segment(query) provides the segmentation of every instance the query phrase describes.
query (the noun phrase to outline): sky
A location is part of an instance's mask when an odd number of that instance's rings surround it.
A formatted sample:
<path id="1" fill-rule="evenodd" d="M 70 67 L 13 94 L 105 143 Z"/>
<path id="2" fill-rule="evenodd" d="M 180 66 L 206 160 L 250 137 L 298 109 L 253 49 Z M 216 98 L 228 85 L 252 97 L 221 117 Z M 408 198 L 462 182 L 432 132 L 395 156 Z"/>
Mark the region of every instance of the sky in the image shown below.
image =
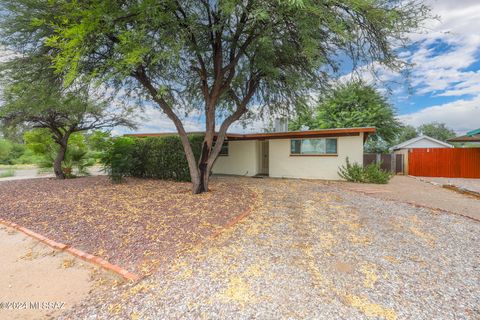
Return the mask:
<path id="1" fill-rule="evenodd" d="M 411 35 L 412 45 L 400 54 L 404 59 L 412 64 L 410 77 L 407 82 L 400 75 L 388 71 L 380 72 L 380 79 L 387 84 L 391 91 L 389 99 L 396 109 L 400 119 L 403 123 L 418 126 L 424 123 L 435 121 L 444 123 L 458 134 L 463 134 L 480 126 L 480 0 L 427 0 L 426 4 L 430 6 L 434 15 L 439 18 L 427 21 L 423 32 Z M 144 114 L 145 119 L 135 132 L 156 132 L 175 131 L 175 128 L 169 119 L 158 110 L 147 108 Z M 229 132 L 260 132 L 265 126 L 263 122 L 255 121 L 245 126 L 239 123 L 235 124 L 230 128 Z M 202 117 L 198 115 L 191 115 L 184 118 L 186 129 L 190 131 L 202 130 L 204 126 Z M 365 74 L 367 80 L 371 77 Z"/>

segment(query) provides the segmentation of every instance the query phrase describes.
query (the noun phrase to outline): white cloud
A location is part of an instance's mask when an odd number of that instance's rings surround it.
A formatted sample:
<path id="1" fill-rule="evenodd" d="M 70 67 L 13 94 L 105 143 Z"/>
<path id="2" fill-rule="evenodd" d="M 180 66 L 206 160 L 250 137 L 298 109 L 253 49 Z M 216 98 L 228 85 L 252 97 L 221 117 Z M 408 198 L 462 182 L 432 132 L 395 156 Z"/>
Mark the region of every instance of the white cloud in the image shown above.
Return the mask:
<path id="1" fill-rule="evenodd" d="M 435 121 L 446 124 L 449 127 L 454 129 L 459 134 L 463 134 L 468 131 L 476 129 L 480 127 L 480 94 L 475 97 L 470 99 L 463 99 L 452 102 L 426 108 L 414 113 L 403 115 L 399 117 L 402 122 L 415 126 Z"/>

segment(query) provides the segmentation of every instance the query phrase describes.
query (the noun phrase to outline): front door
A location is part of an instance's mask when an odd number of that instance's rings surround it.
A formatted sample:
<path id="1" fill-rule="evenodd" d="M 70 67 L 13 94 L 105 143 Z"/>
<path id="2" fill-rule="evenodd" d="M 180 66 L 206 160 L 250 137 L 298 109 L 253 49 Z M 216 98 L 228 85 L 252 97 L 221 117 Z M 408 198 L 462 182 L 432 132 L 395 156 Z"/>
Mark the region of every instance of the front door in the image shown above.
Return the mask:
<path id="1" fill-rule="evenodd" d="M 264 174 L 268 175 L 269 173 L 269 141 L 267 140 L 261 142 L 262 144 L 261 152 L 262 160 L 262 166 L 261 173 Z"/>

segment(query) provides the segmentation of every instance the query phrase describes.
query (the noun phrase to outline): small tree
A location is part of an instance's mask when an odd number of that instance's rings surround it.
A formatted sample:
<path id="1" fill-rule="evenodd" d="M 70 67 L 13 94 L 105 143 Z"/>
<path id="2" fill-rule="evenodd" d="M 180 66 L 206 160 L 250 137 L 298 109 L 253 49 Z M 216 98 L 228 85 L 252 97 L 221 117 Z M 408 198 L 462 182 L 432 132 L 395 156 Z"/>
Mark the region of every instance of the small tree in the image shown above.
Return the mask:
<path id="1" fill-rule="evenodd" d="M 67 89 L 62 86 L 62 82 L 57 75 L 53 74 L 46 57 L 21 57 L 8 62 L 3 65 L 3 82 L 2 103 L 0 107 L 0 120 L 7 126 L 15 126 L 22 124 L 32 128 L 43 128 L 49 130 L 54 141 L 58 146 L 57 153 L 53 162 L 54 172 L 57 178 L 64 179 L 65 175 L 62 166 L 68 146 L 69 139 L 73 133 L 108 127 L 133 125 L 129 118 L 131 113 L 129 109 L 111 111 L 107 100 L 89 98 L 90 93 L 87 86 L 81 86 L 76 89 Z"/>
<path id="2" fill-rule="evenodd" d="M 456 137 L 456 133 L 452 130 L 445 125 L 447 124 L 437 122 L 434 122 L 430 123 L 424 124 L 418 127 L 418 130 L 422 135 L 426 135 L 438 140 L 446 142 L 448 139 Z"/>
<path id="3" fill-rule="evenodd" d="M 280 107 L 291 106 L 297 97 L 325 87 L 329 83 L 328 70 L 338 70 L 338 64 L 333 58 L 343 52 L 356 63 L 367 64 L 375 61 L 392 68 L 402 66 L 395 53 L 393 43 L 397 46 L 406 43 L 406 34 L 416 28 L 425 17 L 426 7 L 416 1 L 382 1 L 360 0 L 334 1 L 260 1 L 256 0 L 236 1 L 165 0 L 123 1 L 3 0 L 1 11 L 4 43 L 13 50 L 34 50 L 43 44 L 52 50 L 57 72 L 64 72 L 68 83 L 81 76 L 94 78 L 111 87 L 137 93 L 153 102 L 176 125 L 188 162 L 194 193 L 207 192 L 210 171 L 220 151 L 228 129 L 232 123 L 247 115 L 251 104 L 267 105 L 273 113 Z M 198 110 L 205 120 L 205 135 L 200 160 L 196 161 L 180 114 L 193 109 Z"/>

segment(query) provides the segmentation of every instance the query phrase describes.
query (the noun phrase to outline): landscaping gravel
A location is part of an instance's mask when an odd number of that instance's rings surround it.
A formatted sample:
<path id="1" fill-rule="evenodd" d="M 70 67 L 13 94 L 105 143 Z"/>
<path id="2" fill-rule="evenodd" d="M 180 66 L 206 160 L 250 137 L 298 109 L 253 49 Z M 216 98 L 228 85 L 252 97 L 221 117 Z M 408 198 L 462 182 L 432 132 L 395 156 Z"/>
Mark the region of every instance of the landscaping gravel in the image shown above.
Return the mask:
<path id="1" fill-rule="evenodd" d="M 480 224 L 470 219 L 440 211 L 414 207 L 397 201 L 380 199 L 359 193 L 347 191 L 332 183 L 313 181 L 271 179 L 215 178 L 219 181 L 231 181 L 253 189 L 258 195 L 256 208 L 251 215 L 240 223 L 208 242 L 181 253 L 168 267 L 134 285 L 120 286 L 98 292 L 61 318 L 100 319 L 171 319 L 175 318 L 196 319 L 277 319 L 281 318 L 302 319 L 480 319 L 480 248 L 479 244 Z"/>

